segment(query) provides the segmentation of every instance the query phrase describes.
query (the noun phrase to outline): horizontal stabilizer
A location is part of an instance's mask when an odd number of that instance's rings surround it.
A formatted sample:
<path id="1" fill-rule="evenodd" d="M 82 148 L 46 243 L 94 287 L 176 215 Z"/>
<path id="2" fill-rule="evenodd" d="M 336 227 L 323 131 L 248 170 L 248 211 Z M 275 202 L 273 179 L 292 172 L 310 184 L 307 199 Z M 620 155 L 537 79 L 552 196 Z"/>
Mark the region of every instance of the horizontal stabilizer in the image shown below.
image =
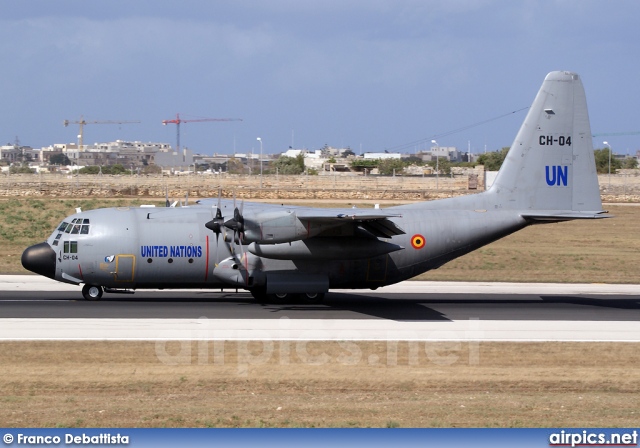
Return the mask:
<path id="1" fill-rule="evenodd" d="M 521 215 L 524 218 L 531 221 L 542 222 L 556 222 L 580 219 L 596 219 L 611 218 L 614 216 L 605 211 L 588 211 L 584 212 L 576 211 L 556 211 L 550 210 L 548 211 L 542 211 L 528 212 Z"/>

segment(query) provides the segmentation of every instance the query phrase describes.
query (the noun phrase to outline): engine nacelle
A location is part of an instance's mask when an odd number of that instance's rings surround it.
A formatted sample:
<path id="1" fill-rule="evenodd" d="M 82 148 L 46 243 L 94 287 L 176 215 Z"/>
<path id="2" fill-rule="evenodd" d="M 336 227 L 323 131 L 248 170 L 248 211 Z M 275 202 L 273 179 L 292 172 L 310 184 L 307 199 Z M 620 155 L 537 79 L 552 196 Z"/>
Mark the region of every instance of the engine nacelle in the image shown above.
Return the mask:
<path id="1" fill-rule="evenodd" d="M 246 213 L 244 217 L 244 222 L 243 243 L 275 244 L 280 243 L 291 242 L 313 237 L 326 230 L 341 226 L 344 223 L 335 221 L 321 222 L 299 219 L 294 211 L 288 210 L 280 210 L 271 212 L 255 213 Z"/>
<path id="2" fill-rule="evenodd" d="M 217 264 L 213 270 L 212 276 L 221 281 L 232 286 L 244 288 L 256 286 L 264 283 L 265 281 L 263 273 L 259 269 L 255 269 L 255 263 L 256 259 L 250 254 L 246 254 L 240 259 L 231 256 Z M 253 260 L 249 259 L 251 256 Z"/>

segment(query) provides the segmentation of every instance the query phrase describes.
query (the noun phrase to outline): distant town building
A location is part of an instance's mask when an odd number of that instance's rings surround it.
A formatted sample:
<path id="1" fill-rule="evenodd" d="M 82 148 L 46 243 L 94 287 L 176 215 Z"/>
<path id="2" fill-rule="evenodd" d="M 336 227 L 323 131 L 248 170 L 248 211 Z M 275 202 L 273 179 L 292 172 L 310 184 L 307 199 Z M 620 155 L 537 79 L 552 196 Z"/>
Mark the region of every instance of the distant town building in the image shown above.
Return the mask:
<path id="1" fill-rule="evenodd" d="M 163 167 L 185 167 L 194 164 L 193 152 L 185 147 L 180 152 L 174 151 L 170 144 L 164 143 L 117 140 L 113 142 L 99 143 L 83 146 L 81 151 L 76 144 L 55 144 L 51 146 L 42 148 L 38 159 L 41 163 L 48 164 L 53 155 L 63 153 L 68 157 L 72 165 L 81 166 L 120 165 L 139 167 L 149 165 L 157 165 Z"/>
<path id="2" fill-rule="evenodd" d="M 12 145 L 8 145 L 0 146 L 0 160 L 7 164 L 20 163 L 25 162 L 29 163 L 35 161 L 39 161 L 39 151 L 29 146 L 23 146 L 16 144 Z"/>
<path id="3" fill-rule="evenodd" d="M 0 146 L 0 159 L 8 164 L 14 163 L 19 160 L 22 153 L 19 147 L 12 145 L 6 145 L 4 146 Z"/>
<path id="4" fill-rule="evenodd" d="M 303 153 L 306 153 L 306 150 L 298 149 L 289 149 L 281 154 L 283 155 L 281 156 L 285 156 L 294 158 L 298 156 Z"/>
<path id="5" fill-rule="evenodd" d="M 399 153 L 390 153 L 384 152 L 386 153 L 365 153 L 363 157 L 365 159 L 401 159 L 402 155 Z"/>

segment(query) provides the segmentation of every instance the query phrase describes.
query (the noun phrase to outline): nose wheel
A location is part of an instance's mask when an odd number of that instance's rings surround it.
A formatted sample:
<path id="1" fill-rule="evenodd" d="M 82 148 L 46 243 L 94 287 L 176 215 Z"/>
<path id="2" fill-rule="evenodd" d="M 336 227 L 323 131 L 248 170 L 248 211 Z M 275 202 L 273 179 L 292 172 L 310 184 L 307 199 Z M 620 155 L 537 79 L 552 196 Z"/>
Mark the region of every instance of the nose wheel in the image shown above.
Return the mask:
<path id="1" fill-rule="evenodd" d="M 100 300 L 103 294 L 103 289 L 101 286 L 91 285 L 85 284 L 82 289 L 82 293 L 85 299 L 89 301 L 95 301 Z"/>

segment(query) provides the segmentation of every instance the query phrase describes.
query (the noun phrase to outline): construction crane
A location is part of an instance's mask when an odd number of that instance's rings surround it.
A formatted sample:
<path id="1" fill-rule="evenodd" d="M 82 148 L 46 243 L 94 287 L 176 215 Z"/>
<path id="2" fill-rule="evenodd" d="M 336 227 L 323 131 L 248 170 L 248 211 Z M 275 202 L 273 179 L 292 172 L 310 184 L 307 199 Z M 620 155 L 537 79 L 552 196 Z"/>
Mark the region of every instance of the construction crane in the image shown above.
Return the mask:
<path id="1" fill-rule="evenodd" d="M 178 112 L 175 119 L 167 120 L 163 120 L 162 123 L 163 125 L 172 124 L 176 124 L 177 138 L 176 152 L 180 152 L 180 123 L 197 122 L 211 122 L 234 121 L 242 121 L 242 119 L 234 118 L 207 118 L 189 119 L 187 120 L 180 118 L 180 116 Z"/>
<path id="2" fill-rule="evenodd" d="M 66 127 L 70 124 L 79 124 L 78 143 L 78 150 L 83 152 L 83 131 L 84 125 L 89 124 L 119 124 L 140 123 L 140 121 L 115 121 L 111 120 L 95 121 L 85 121 L 81 115 L 80 120 L 76 121 L 64 120 L 62 124 Z"/>

